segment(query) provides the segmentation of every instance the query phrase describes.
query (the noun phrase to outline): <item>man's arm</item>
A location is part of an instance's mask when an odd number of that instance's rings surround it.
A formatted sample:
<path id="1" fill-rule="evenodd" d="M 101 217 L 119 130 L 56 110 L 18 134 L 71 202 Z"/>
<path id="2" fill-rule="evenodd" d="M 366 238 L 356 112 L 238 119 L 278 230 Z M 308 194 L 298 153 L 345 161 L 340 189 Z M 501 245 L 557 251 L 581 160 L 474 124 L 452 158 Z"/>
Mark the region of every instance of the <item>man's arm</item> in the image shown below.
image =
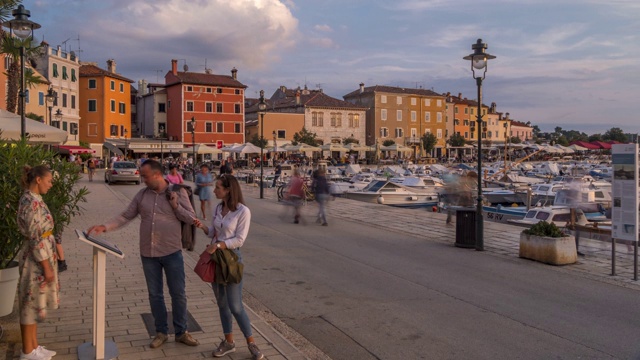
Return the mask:
<path id="1" fill-rule="evenodd" d="M 146 189 L 146 188 L 139 191 L 134 198 L 127 207 L 124 212 L 117 216 L 100 225 L 95 225 L 89 228 L 87 232 L 89 234 L 93 233 L 98 234 L 108 231 L 112 231 L 117 229 L 125 225 L 136 217 L 139 213 L 138 206 Z"/>
<path id="2" fill-rule="evenodd" d="M 173 208 L 176 216 L 179 220 L 188 224 L 192 224 L 196 216 L 185 189 L 181 188 L 178 192 L 172 192 L 171 196 L 177 196 L 177 205 L 178 206 L 174 207 L 174 201 L 170 201 Z"/>

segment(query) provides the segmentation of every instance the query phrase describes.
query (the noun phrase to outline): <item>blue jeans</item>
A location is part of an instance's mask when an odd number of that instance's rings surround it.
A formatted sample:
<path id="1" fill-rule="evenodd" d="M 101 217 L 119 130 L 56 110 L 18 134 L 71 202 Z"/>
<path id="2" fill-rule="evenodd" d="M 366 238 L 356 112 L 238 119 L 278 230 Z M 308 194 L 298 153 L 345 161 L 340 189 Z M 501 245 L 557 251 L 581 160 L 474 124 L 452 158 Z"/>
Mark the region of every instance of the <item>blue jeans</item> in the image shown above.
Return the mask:
<path id="1" fill-rule="evenodd" d="M 322 193 L 324 194 L 317 194 L 316 196 L 316 200 L 318 203 L 319 208 L 318 209 L 318 218 L 324 223 L 322 224 L 327 223 L 326 218 L 326 205 L 330 195 L 326 194 Z"/>
<path id="2" fill-rule="evenodd" d="M 173 323 L 176 336 L 181 336 L 187 329 L 187 302 L 185 290 L 185 278 L 184 265 L 182 251 L 177 251 L 175 253 L 161 257 L 147 257 L 141 256 L 143 268 L 148 290 L 151 311 L 155 321 L 156 332 L 166 334 L 168 333 L 167 314 L 163 291 L 163 268 L 167 278 L 167 284 L 172 302 Z"/>
<path id="3" fill-rule="evenodd" d="M 220 285 L 214 282 L 212 286 L 218 307 L 224 334 L 232 334 L 232 319 L 235 318 L 245 338 L 252 336 L 252 330 L 249 318 L 244 308 L 242 298 L 242 290 L 243 280 L 237 284 Z M 240 263 L 242 260 L 240 252 L 237 248 L 235 251 L 238 254 Z"/>

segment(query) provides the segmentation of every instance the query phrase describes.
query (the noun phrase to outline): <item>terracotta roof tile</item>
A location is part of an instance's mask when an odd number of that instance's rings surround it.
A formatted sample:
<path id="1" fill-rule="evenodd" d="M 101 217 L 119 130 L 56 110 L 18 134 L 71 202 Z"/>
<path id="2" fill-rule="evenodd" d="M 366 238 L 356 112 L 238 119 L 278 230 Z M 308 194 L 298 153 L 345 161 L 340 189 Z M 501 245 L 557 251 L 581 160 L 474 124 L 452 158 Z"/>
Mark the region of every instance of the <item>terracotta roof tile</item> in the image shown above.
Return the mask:
<path id="1" fill-rule="evenodd" d="M 170 70 L 167 75 L 167 82 L 166 87 L 180 83 L 187 84 L 202 85 L 217 86 L 237 88 L 246 88 L 248 87 L 238 81 L 231 76 L 223 75 L 201 73 L 189 72 L 177 72 L 177 75 L 173 75 Z"/>
<path id="2" fill-rule="evenodd" d="M 363 93 L 373 93 L 377 92 L 390 93 L 396 93 L 412 95 L 428 96 L 439 97 L 444 97 L 444 96 L 433 91 L 425 89 L 404 88 L 388 86 L 380 85 L 374 85 L 376 86 L 365 87 Z M 345 95 L 344 94 L 344 98 L 356 96 L 360 94 L 360 88 Z"/>
<path id="3" fill-rule="evenodd" d="M 114 78 L 132 83 L 134 81 L 116 73 L 112 73 L 108 71 L 91 64 L 82 64 L 79 69 L 79 73 L 80 77 L 102 76 L 106 76 Z"/>

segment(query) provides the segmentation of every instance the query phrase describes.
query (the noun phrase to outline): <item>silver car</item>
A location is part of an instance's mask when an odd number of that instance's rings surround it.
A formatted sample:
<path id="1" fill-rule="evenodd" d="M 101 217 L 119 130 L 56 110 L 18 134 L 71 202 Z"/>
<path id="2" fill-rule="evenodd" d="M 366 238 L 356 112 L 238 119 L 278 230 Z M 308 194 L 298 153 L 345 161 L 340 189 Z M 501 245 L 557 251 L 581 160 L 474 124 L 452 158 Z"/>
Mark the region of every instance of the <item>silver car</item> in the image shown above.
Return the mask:
<path id="1" fill-rule="evenodd" d="M 134 162 L 126 161 L 117 161 L 112 164 L 110 168 L 105 171 L 105 182 L 111 185 L 112 184 L 118 182 L 134 182 L 137 184 L 141 184 L 141 179 L 139 170 Z"/>

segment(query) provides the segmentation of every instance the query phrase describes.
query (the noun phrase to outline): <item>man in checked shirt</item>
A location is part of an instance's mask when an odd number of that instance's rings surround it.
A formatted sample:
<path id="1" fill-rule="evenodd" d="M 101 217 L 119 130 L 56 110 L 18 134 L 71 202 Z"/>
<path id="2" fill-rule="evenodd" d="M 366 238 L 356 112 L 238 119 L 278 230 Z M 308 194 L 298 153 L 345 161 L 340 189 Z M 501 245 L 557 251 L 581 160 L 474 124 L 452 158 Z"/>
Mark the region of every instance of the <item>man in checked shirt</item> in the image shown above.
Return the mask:
<path id="1" fill-rule="evenodd" d="M 196 216 L 184 188 L 178 192 L 170 191 L 169 183 L 163 178 L 162 167 L 160 163 L 154 160 L 146 160 L 140 168 L 140 174 L 147 187 L 138 192 L 127 208 L 121 214 L 101 225 L 93 225 L 87 232 L 97 234 L 118 229 L 140 215 L 140 255 L 149 295 L 151 311 L 155 321 L 156 335 L 150 344 L 150 348 L 158 348 L 168 340 L 167 311 L 163 294 L 163 269 L 172 302 L 173 323 L 175 330 L 175 341 L 194 347 L 200 343 L 187 332 L 187 302 L 185 290 L 185 275 L 182 251 L 181 230 L 181 221 L 191 224 Z"/>

